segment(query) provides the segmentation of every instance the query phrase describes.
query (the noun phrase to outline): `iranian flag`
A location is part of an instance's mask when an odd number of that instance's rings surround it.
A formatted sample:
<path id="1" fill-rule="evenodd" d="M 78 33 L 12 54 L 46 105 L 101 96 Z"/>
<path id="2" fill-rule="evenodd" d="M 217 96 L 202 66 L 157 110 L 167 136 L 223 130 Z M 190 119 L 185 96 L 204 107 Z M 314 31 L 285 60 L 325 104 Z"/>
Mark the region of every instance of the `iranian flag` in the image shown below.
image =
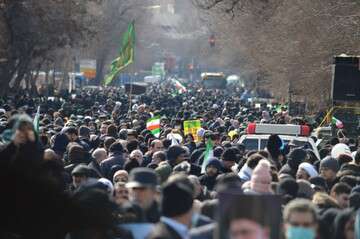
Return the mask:
<path id="1" fill-rule="evenodd" d="M 155 137 L 159 138 L 160 134 L 160 117 L 153 117 L 155 118 L 150 118 L 147 122 L 146 127 Z"/>
<path id="2" fill-rule="evenodd" d="M 187 92 L 187 90 L 185 86 L 181 84 L 178 80 L 174 80 L 175 86 L 179 93 L 181 94 Z"/>
<path id="3" fill-rule="evenodd" d="M 344 127 L 343 123 L 338 119 L 333 116 L 332 117 L 331 121 L 332 125 L 336 125 L 336 127 L 340 129 Z"/>
<path id="4" fill-rule="evenodd" d="M 206 169 L 206 167 L 211 157 L 213 157 L 213 143 L 211 139 L 209 138 L 206 144 L 206 149 L 203 162 L 202 164 L 201 173 L 205 173 Z"/>

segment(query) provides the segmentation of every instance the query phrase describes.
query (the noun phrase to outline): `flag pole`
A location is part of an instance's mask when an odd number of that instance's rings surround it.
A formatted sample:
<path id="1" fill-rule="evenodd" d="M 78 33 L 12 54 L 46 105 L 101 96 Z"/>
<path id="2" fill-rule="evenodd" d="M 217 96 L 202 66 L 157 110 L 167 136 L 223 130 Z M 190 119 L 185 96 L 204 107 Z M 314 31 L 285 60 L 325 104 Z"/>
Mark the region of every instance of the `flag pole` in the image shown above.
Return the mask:
<path id="1" fill-rule="evenodd" d="M 134 75 L 134 71 L 135 57 L 135 49 L 136 41 L 137 40 L 133 39 L 133 43 L 134 43 L 132 50 L 133 50 L 132 55 L 133 62 L 131 63 L 130 70 L 130 75 L 131 73 L 133 76 Z M 130 76 L 130 83 L 129 100 L 129 113 L 131 113 L 132 107 L 132 92 L 133 90 L 132 79 L 131 75 Z M 135 29 L 135 21 L 133 20 L 132 24 Z"/>
<path id="2" fill-rule="evenodd" d="M 129 82 L 130 84 L 129 99 L 129 113 L 131 113 L 132 107 L 132 92 L 133 88 L 132 81 L 132 76 L 131 74 L 133 74 L 133 65 L 129 66 L 131 67 L 130 69 L 130 78 Z"/>

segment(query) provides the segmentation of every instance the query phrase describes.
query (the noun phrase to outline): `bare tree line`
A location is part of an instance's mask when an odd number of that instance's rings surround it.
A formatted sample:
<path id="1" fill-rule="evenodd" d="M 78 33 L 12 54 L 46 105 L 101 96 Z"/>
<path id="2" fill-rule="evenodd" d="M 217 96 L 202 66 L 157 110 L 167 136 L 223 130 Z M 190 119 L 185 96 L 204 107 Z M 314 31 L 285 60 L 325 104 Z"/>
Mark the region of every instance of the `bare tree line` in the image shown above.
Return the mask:
<path id="1" fill-rule="evenodd" d="M 193 0 L 194 4 L 202 11 L 207 22 L 212 30 L 218 35 L 220 52 L 226 52 L 223 57 L 227 58 L 226 64 L 237 67 L 242 71 L 258 75 L 262 80 L 258 86 L 269 89 L 278 97 L 287 98 L 290 90 L 290 94 L 306 97 L 308 101 L 318 106 L 324 106 L 329 101 L 331 82 L 331 65 L 333 55 L 344 53 L 356 55 L 360 54 L 359 36 L 360 28 L 360 2 L 353 0 L 228 0 Z M 229 58 L 225 55 L 229 46 L 233 52 Z"/>

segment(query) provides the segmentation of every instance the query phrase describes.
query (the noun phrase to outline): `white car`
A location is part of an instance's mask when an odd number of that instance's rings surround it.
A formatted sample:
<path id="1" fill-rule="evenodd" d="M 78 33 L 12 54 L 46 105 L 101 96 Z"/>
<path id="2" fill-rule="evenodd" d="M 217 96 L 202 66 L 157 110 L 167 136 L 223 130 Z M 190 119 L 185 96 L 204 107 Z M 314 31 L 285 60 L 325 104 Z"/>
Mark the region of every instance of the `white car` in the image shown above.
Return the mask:
<path id="1" fill-rule="evenodd" d="M 292 143 L 297 147 L 306 146 L 314 152 L 318 159 L 320 159 L 319 153 L 315 143 L 313 139 L 309 137 L 310 135 L 310 129 L 308 126 L 292 125 L 262 124 L 258 124 L 252 123 L 247 126 L 247 134 L 241 136 L 238 143 L 244 144 L 246 150 L 261 150 L 265 149 L 268 141 L 269 136 L 272 134 L 276 134 L 283 140 L 284 144 Z"/>

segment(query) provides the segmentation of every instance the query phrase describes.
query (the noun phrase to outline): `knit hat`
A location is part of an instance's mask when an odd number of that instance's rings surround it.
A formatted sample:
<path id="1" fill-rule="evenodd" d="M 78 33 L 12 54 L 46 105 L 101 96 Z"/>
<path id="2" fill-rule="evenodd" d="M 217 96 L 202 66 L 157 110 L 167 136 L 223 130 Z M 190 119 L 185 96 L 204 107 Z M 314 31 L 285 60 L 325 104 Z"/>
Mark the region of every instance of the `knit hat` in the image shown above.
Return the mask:
<path id="1" fill-rule="evenodd" d="M 98 181 L 106 186 L 109 197 L 112 197 L 114 193 L 114 187 L 110 180 L 109 180 L 105 178 L 100 178 Z"/>
<path id="2" fill-rule="evenodd" d="M 251 184 L 250 186 L 253 191 L 260 193 L 269 193 L 271 192 L 270 187 L 270 185 L 272 181 L 272 177 L 270 173 L 270 163 L 266 160 L 260 160 L 258 164 L 255 168 L 252 174 L 251 179 Z"/>
<path id="3" fill-rule="evenodd" d="M 307 156 L 307 154 L 305 150 L 303 149 L 297 148 L 293 150 L 292 150 L 288 156 L 288 164 L 292 170 L 297 170 L 300 164 L 304 161 Z"/>
<path id="4" fill-rule="evenodd" d="M 337 144 L 333 147 L 331 152 L 331 156 L 336 159 L 341 155 L 344 154 L 349 156 L 352 157 L 350 148 L 346 144 L 340 143 Z"/>
<path id="5" fill-rule="evenodd" d="M 310 177 L 314 177 L 318 176 L 318 173 L 314 167 L 314 166 L 309 163 L 305 162 L 299 165 L 299 169 L 301 169 L 305 171 Z"/>
<path id="6" fill-rule="evenodd" d="M 206 168 L 210 166 L 211 166 L 215 167 L 218 171 L 219 172 L 221 171 L 223 166 L 222 167 L 222 162 L 218 159 L 214 157 L 212 158 L 210 158 L 208 164 L 207 163 Z"/>
<path id="7" fill-rule="evenodd" d="M 167 182 L 166 181 L 171 174 L 172 173 L 172 169 L 170 165 L 166 162 L 161 162 L 157 168 L 155 170 L 156 174 L 159 176 L 161 183 Z"/>
<path id="8" fill-rule="evenodd" d="M 336 174 L 339 170 L 339 165 L 338 161 L 334 158 L 330 156 L 325 157 L 322 161 L 321 159 L 320 165 L 320 169 L 322 168 L 326 168 L 331 170 L 335 172 Z"/>
<path id="9" fill-rule="evenodd" d="M 179 181 L 171 182 L 164 186 L 163 191 L 162 198 L 161 202 L 162 212 L 165 217 L 174 217 L 182 215 L 190 211 L 192 207 L 193 203 L 193 192 L 189 185 L 183 182 Z"/>

